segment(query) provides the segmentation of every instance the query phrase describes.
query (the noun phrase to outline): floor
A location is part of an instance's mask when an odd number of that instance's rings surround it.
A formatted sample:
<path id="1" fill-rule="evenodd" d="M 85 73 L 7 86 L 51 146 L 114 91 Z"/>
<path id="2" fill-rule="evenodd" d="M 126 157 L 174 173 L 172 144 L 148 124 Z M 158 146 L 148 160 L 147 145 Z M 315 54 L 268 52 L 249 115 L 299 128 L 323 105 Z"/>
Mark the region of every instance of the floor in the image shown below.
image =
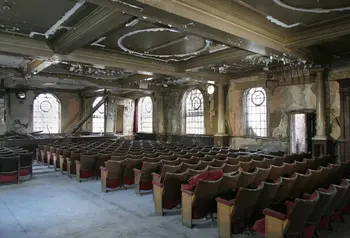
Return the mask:
<path id="1" fill-rule="evenodd" d="M 92 238 L 135 238 L 139 237 L 146 238 L 197 238 L 218 237 L 216 225 L 190 229 L 182 226 L 180 214 L 173 214 L 162 217 L 154 214 L 152 194 L 140 196 L 136 195 L 133 188 L 106 193 L 101 193 L 99 181 L 91 180 L 81 183 L 55 172 L 43 166 L 36 166 L 34 176 L 31 181 L 24 182 L 19 185 L 6 185 L 0 186 L 0 238 L 73 238 L 81 237 Z M 320 237 L 350 237 L 350 229 L 343 224 L 336 224 L 337 232 L 322 232 Z M 237 235 L 238 238 L 249 237 L 245 235 Z M 262 237 L 256 234 L 252 237 Z"/>

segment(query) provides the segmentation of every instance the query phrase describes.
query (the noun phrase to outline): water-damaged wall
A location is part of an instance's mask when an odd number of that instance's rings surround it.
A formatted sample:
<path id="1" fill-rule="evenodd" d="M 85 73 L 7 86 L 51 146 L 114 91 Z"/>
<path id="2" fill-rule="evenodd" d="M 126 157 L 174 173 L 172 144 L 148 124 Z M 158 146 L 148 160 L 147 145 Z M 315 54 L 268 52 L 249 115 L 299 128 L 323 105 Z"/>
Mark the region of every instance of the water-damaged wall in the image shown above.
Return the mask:
<path id="1" fill-rule="evenodd" d="M 26 99 L 19 99 L 15 93 L 6 93 L 5 98 L 6 131 L 11 131 L 11 130 L 22 133 L 28 133 L 33 132 L 33 103 L 36 96 L 43 92 L 30 90 L 26 92 Z M 79 121 L 81 116 L 80 103 L 80 96 L 74 93 L 56 92 L 52 92 L 57 97 L 61 104 L 61 132 L 63 133 L 68 131 Z"/>
<path id="2" fill-rule="evenodd" d="M 228 127 L 228 133 L 232 136 L 231 145 L 235 147 L 248 147 L 252 149 L 256 149 L 260 148 L 274 150 L 288 150 L 289 146 L 290 114 L 294 112 L 316 112 L 315 83 L 284 86 L 273 88 L 266 88 L 267 105 L 268 137 L 256 137 L 246 136 L 245 129 L 244 98 L 245 92 L 248 88 L 255 87 L 265 87 L 265 82 L 254 79 L 231 84 L 227 96 L 226 119 Z M 340 136 L 339 117 L 339 103 L 338 82 L 326 81 L 326 95 L 329 95 L 329 101 L 326 113 L 329 118 L 329 132 L 332 138 L 336 139 Z"/>

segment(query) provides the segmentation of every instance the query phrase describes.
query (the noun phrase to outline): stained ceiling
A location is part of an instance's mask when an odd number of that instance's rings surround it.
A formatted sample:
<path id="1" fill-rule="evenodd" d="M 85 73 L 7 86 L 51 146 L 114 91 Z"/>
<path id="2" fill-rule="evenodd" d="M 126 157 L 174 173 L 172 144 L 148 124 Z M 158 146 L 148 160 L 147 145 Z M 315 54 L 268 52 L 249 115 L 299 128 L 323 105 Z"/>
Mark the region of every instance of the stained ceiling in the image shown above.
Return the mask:
<path id="1" fill-rule="evenodd" d="M 226 83 L 230 80 L 251 74 L 272 70 L 276 67 L 284 66 L 301 68 L 328 64 L 336 59 L 348 58 L 350 50 L 348 42 L 350 38 L 350 3 L 345 0 L 268 0 L 264 1 L 258 0 L 165 0 L 161 1 L 123 0 L 44 0 L 0 0 L 0 78 L 5 80 L 4 87 L 17 88 L 48 88 L 77 90 L 81 91 L 102 88 L 113 89 L 121 93 L 163 91 L 174 85 L 206 83 L 210 80 L 219 83 Z"/>

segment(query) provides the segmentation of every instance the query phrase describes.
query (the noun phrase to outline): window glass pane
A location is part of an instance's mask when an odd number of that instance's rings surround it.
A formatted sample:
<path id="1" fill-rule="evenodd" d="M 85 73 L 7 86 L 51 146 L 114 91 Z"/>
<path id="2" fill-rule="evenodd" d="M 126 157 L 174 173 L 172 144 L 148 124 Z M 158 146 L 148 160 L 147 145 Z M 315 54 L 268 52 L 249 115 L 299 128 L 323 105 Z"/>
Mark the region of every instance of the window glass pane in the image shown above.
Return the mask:
<path id="1" fill-rule="evenodd" d="M 261 87 L 249 89 L 246 95 L 246 134 L 253 136 L 267 136 L 267 122 L 266 95 L 265 90 Z"/>
<path id="2" fill-rule="evenodd" d="M 204 134 L 204 107 L 203 96 L 199 89 L 195 89 L 191 91 L 190 91 L 186 98 L 185 110 L 186 112 L 186 134 Z"/>
<path id="3" fill-rule="evenodd" d="M 99 110 L 95 111 L 92 117 L 92 132 L 97 133 L 105 132 L 104 131 L 104 120 L 105 122 L 104 113 L 104 104 L 103 104 L 97 109 Z M 99 97 L 94 100 L 92 107 L 95 107 L 102 99 L 102 97 Z"/>
<path id="4" fill-rule="evenodd" d="M 152 99 L 149 97 L 144 97 L 140 99 L 138 105 L 138 132 L 142 132 L 151 133 L 153 132 L 153 125 L 152 127 L 153 119 L 153 106 Z"/>
<path id="5" fill-rule="evenodd" d="M 39 94 L 35 99 L 33 105 L 33 131 L 43 131 L 43 133 L 59 133 L 61 125 L 60 124 L 60 117 L 61 109 L 59 100 L 53 95 L 49 93 Z"/>

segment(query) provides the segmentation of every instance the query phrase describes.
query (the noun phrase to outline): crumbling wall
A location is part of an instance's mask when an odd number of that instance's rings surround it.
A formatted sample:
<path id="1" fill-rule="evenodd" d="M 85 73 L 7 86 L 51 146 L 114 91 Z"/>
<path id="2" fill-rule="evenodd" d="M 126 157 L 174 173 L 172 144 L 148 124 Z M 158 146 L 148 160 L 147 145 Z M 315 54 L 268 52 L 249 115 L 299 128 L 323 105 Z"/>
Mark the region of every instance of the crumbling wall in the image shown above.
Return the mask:
<path id="1" fill-rule="evenodd" d="M 16 132 L 23 133 L 28 133 L 33 132 L 33 105 L 35 97 L 39 94 L 44 92 L 40 91 L 27 90 L 25 99 L 19 99 L 15 92 L 6 93 L 5 98 L 6 131 L 9 132 L 12 130 Z M 80 98 L 78 94 L 61 92 L 52 92 L 59 100 L 61 104 L 61 132 L 63 133 L 69 131 L 80 119 Z"/>
<path id="2" fill-rule="evenodd" d="M 174 87 L 168 91 L 164 96 L 163 106 L 164 110 L 164 127 L 167 134 L 185 134 L 186 129 L 185 126 L 185 109 L 184 111 L 186 93 L 191 90 L 197 88 L 202 92 L 204 101 L 204 119 L 205 135 L 214 135 L 217 131 L 217 89 L 214 94 L 215 95 L 210 96 L 206 93 L 206 89 L 204 85 L 201 85 L 196 87 L 191 86 L 183 87 Z M 215 109 L 209 114 L 210 109 L 211 108 Z M 211 107 L 210 103 L 213 103 L 213 106 Z"/>

